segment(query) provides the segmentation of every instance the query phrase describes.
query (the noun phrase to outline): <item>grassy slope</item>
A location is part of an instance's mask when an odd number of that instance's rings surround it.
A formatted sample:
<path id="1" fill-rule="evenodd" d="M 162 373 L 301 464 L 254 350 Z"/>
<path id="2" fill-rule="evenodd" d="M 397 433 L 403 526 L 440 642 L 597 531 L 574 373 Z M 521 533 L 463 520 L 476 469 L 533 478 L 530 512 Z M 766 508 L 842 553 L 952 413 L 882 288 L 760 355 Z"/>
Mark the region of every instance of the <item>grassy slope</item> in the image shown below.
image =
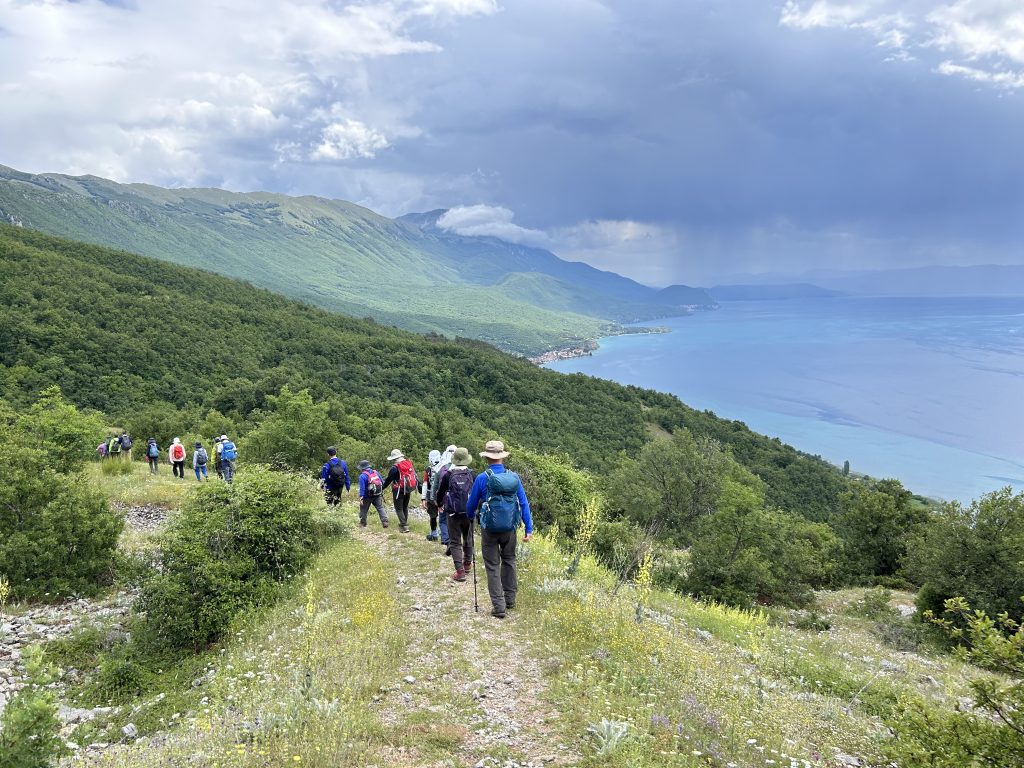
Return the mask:
<path id="1" fill-rule="evenodd" d="M 614 577 L 586 557 L 574 580 L 563 579 L 567 557 L 542 536 L 522 549 L 519 609 L 503 623 L 472 611 L 472 584 L 453 585 L 448 578 L 450 562 L 422 538 L 425 523 L 417 522 L 409 536 L 373 527 L 327 549 L 289 599 L 265 615 L 250 617 L 230 643 L 189 664 L 186 676 L 170 674 L 160 681 L 166 697 L 149 696 L 80 731 L 82 741 L 117 740 L 122 724 L 135 722 L 146 736 L 167 729 L 167 734 L 104 754 L 95 765 L 145 767 L 180 763 L 200 754 L 206 764 L 246 767 L 293 764 L 321 767 L 379 765 L 408 766 L 474 765 L 484 758 L 518 763 L 640 768 L 647 766 L 836 766 L 839 752 L 880 764 L 887 744 L 883 721 L 908 697 L 920 697 L 936 708 L 951 709 L 976 671 L 950 658 L 898 653 L 878 643 L 867 622 L 836 613 L 829 633 L 807 632 L 770 623 L 764 615 L 710 605 L 655 590 L 647 595 L 644 621 L 636 621 L 637 588 L 629 585 L 613 596 Z M 603 720 L 626 724 L 624 737 L 606 750 L 591 730 Z M 210 681 L 195 689 L 189 681 L 207 667 L 215 670 Z M 842 601 L 826 594 L 822 609 L 841 609 Z M 356 514 L 350 505 L 340 512 L 349 520 Z"/>
<path id="2" fill-rule="evenodd" d="M 481 339 L 513 352 L 530 353 L 601 335 L 610 322 L 600 312 L 603 302 L 596 299 L 548 308 L 506 296 L 502 291 L 480 289 L 483 258 L 472 264 L 456 257 L 441 239 L 429 237 L 413 226 L 382 217 L 365 208 L 343 201 L 262 193 L 239 194 L 213 189 L 168 190 L 146 185 L 119 185 L 96 177 L 31 176 L 0 167 L 0 218 L 16 220 L 41 231 L 119 248 L 245 280 L 335 311 L 366 316 L 421 332 L 432 331 Z M 577 312 L 590 306 L 589 317 Z"/>

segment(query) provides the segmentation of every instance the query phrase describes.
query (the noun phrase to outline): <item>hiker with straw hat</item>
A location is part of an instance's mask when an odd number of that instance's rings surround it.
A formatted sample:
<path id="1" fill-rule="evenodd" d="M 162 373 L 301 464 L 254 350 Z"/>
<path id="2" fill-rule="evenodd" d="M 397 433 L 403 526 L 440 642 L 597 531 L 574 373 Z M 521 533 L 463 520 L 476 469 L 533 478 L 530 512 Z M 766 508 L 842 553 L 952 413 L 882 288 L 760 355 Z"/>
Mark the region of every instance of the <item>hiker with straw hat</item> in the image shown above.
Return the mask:
<path id="1" fill-rule="evenodd" d="M 524 542 L 532 537 L 533 527 L 529 504 L 519 476 L 504 467 L 503 461 L 509 454 L 501 440 L 490 440 L 480 454 L 489 463 L 485 472 L 477 476 L 469 495 L 467 513 L 470 519 L 478 518 L 481 529 L 481 548 L 487 574 L 488 590 L 492 603 L 492 617 L 504 619 L 507 611 L 515 608 L 518 583 L 516 562 L 517 530 L 522 523 L 525 527 Z"/>
<path id="2" fill-rule="evenodd" d="M 406 458 L 402 452 L 396 447 L 386 459 L 393 464 L 382 484 L 385 489 L 391 485 L 395 511 L 399 522 L 399 530 L 403 533 L 409 532 L 408 519 L 408 512 L 411 495 L 418 485 L 417 475 L 412 462 Z"/>

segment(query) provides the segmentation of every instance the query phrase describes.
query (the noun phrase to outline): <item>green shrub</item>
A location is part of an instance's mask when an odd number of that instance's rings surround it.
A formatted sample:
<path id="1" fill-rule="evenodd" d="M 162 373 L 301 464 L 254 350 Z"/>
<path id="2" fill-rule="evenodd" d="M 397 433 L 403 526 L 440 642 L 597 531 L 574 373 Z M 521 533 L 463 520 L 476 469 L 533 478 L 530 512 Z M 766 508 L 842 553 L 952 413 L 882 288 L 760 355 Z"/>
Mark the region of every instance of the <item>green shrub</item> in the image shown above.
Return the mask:
<path id="1" fill-rule="evenodd" d="M 289 475 L 254 466 L 238 476 L 233 486 L 216 483 L 202 484 L 195 489 L 163 537 L 160 573 L 145 585 L 139 603 L 144 614 L 146 641 L 159 648 L 200 650 L 224 634 L 239 611 L 271 601 L 280 584 L 304 568 L 316 547 L 312 512 L 319 502 L 311 484 Z"/>
<path id="2" fill-rule="evenodd" d="M 108 459 L 101 462 L 100 467 L 101 474 L 105 476 L 109 476 L 130 475 L 134 470 L 133 463 L 129 461 L 117 459 Z"/>
<path id="3" fill-rule="evenodd" d="M 7 706 L 0 717 L 0 768 L 48 768 L 66 751 L 59 734 L 61 723 L 57 716 L 56 696 L 53 690 L 47 687 L 54 679 L 53 670 L 46 664 L 42 650 L 37 647 L 28 647 L 23 656 L 28 683 Z"/>
<path id="4" fill-rule="evenodd" d="M 837 538 L 827 525 L 810 522 L 800 516 L 744 505 L 723 508 L 702 521 L 696 542 L 691 549 L 692 564 L 687 582 L 688 591 L 703 597 L 743 607 L 761 603 L 801 606 L 810 603 L 813 589 L 827 584 L 834 570 L 839 546 Z"/>
<path id="5" fill-rule="evenodd" d="M 123 515 L 110 508 L 107 499 L 76 475 L 54 472 L 42 451 L 12 445 L 0 437 L 0 508 L 0 566 L 10 582 L 13 596 L 20 598 L 53 598 L 75 594 L 90 594 L 112 579 L 117 542 L 124 525 Z"/>
<path id="6" fill-rule="evenodd" d="M 907 702 L 893 724 L 893 757 L 905 766 L 927 765 L 937 768 L 960 768 L 964 766 L 996 766 L 1008 768 L 1024 766 L 1024 627 L 1005 613 L 993 619 L 982 611 L 973 611 L 962 597 L 946 602 L 942 618 L 934 620 L 953 640 L 966 643 L 957 652 L 964 660 L 1002 674 L 979 677 L 970 683 L 972 706 L 962 706 L 952 711 L 936 710 L 926 701 L 917 698 Z"/>
<path id="7" fill-rule="evenodd" d="M 323 463 L 328 445 L 336 444 L 340 435 L 337 427 L 330 417 L 327 403 L 314 403 L 308 390 L 293 392 L 285 385 L 278 396 L 267 396 L 268 408 L 264 411 L 258 411 L 253 415 L 259 425 L 240 442 L 240 449 L 247 461 L 258 462 L 281 468 L 310 469 Z"/>
<path id="8" fill-rule="evenodd" d="M 508 460 L 508 467 L 520 475 L 529 500 L 534 523 L 545 526 L 557 524 L 560 531 L 572 537 L 578 524 L 580 512 L 593 497 L 596 483 L 591 475 L 572 466 L 566 457 L 547 456 L 517 449 Z"/>
<path id="9" fill-rule="evenodd" d="M 888 590 L 880 587 L 865 591 L 861 598 L 853 603 L 846 611 L 850 614 L 876 620 L 891 618 L 899 614 L 891 605 L 892 593 Z"/>
<path id="10" fill-rule="evenodd" d="M 946 600 L 959 596 L 967 599 L 970 604 L 990 615 L 1007 612 L 1017 620 L 1024 618 L 1024 608 L 1018 598 L 1024 591 L 1024 493 L 1014 495 L 1010 487 L 984 496 L 967 507 L 955 502 L 948 503 L 931 515 L 927 525 L 919 526 L 909 539 L 904 564 L 908 575 L 922 586 L 917 599 L 918 611 L 942 612 Z"/>
<path id="11" fill-rule="evenodd" d="M 893 577 L 906 553 L 907 542 L 917 526 L 927 519 L 927 511 L 912 501 L 912 495 L 896 480 L 882 480 L 873 485 L 845 493 L 841 498 L 840 512 L 833 525 L 843 542 L 843 551 L 841 565 L 841 579 L 847 583 L 868 583 L 876 577 Z"/>
<path id="12" fill-rule="evenodd" d="M 102 659 L 94 685 L 97 691 L 104 699 L 115 700 L 124 700 L 141 692 L 144 688 L 147 673 L 144 667 L 133 655 L 130 649 L 120 649 Z"/>
<path id="13" fill-rule="evenodd" d="M 96 446 L 105 433 L 102 417 L 94 413 L 82 413 L 65 399 L 58 387 L 50 387 L 44 391 L 32 405 L 15 420 L 9 437 L 15 444 L 40 450 L 43 458 L 48 465 L 62 472 L 75 472 L 94 456 Z"/>

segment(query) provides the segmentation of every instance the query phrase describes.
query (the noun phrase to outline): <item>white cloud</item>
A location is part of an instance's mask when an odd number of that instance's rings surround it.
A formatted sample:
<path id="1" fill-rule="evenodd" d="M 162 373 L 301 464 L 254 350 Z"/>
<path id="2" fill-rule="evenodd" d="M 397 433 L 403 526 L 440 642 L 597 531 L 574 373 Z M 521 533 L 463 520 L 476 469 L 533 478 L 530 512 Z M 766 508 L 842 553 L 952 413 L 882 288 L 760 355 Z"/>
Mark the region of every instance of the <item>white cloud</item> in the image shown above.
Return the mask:
<path id="1" fill-rule="evenodd" d="M 310 156 L 315 160 L 342 161 L 360 157 L 365 158 L 372 158 L 378 150 L 386 148 L 389 142 L 383 134 L 357 121 L 349 119 L 342 122 L 330 124 L 323 129 L 320 144 L 314 148 Z"/>
<path id="2" fill-rule="evenodd" d="M 420 134 L 400 107 L 388 108 L 386 95 L 374 92 L 367 78 L 366 62 L 384 57 L 432 55 L 442 48 L 428 38 L 432 24 L 447 24 L 461 17 L 496 13 L 493 0 L 373 0 L 344 4 L 328 0 L 224 0 L 153 0 L 128 8 L 96 0 L 0 0 L 0 90 L 5 100 L 0 115 L 0 162 L 27 170 L 104 173 L 118 180 L 145 181 L 167 185 L 220 184 L 246 177 L 252 164 L 365 162 L 403 138 Z"/>
<path id="3" fill-rule="evenodd" d="M 564 259 L 585 262 L 595 267 L 628 274 L 638 281 L 656 285 L 662 285 L 678 281 L 689 272 L 689 255 L 677 230 L 671 227 L 631 220 L 591 220 L 552 231 L 552 250 Z"/>
<path id="4" fill-rule="evenodd" d="M 494 237 L 510 242 L 540 247 L 550 247 L 550 237 L 542 231 L 522 227 L 514 223 L 514 213 L 508 208 L 478 204 L 467 206 L 459 206 L 446 211 L 437 221 L 437 227 L 465 236 Z"/>
<path id="5" fill-rule="evenodd" d="M 869 33 L 880 46 L 896 49 L 898 53 L 889 59 L 911 60 L 910 50 L 921 52 L 939 50 L 953 57 L 937 63 L 935 69 L 939 74 L 961 77 L 1003 89 L 1024 88 L 1024 6 L 1017 0 L 957 0 L 953 2 L 877 0 L 820 0 L 810 3 L 787 0 L 780 16 L 781 25 L 804 31 L 829 28 L 856 30 Z"/>

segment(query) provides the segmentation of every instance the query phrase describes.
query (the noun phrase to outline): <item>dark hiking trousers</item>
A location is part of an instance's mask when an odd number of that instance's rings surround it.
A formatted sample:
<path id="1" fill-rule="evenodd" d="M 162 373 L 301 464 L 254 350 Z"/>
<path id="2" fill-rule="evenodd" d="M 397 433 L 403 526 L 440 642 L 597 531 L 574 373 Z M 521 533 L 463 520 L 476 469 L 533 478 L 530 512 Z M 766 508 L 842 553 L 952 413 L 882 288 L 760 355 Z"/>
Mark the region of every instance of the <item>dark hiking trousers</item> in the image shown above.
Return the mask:
<path id="1" fill-rule="evenodd" d="M 517 540 L 516 531 L 502 532 L 492 532 L 482 529 L 480 537 L 482 554 L 486 569 L 488 590 L 494 611 L 498 613 L 504 613 L 507 607 L 515 604 L 517 588 L 516 553 Z"/>
<path id="2" fill-rule="evenodd" d="M 183 459 L 182 461 L 172 461 L 172 472 L 175 477 L 184 478 L 184 467 L 185 463 Z"/>
<path id="3" fill-rule="evenodd" d="M 159 457 L 147 457 L 149 465 L 150 472 L 155 474 L 158 473 Z"/>
<path id="4" fill-rule="evenodd" d="M 393 494 L 394 506 L 400 527 L 407 527 L 408 523 L 408 511 L 411 494 L 411 490 Z"/>
<path id="5" fill-rule="evenodd" d="M 372 497 L 368 496 L 364 497 L 360 500 L 360 504 L 359 517 L 361 526 L 367 523 L 368 510 L 372 503 L 377 511 L 383 526 L 387 528 L 388 524 L 387 514 L 385 511 L 382 499 L 380 495 Z"/>
<path id="6" fill-rule="evenodd" d="M 429 519 L 431 533 L 436 535 L 438 523 L 438 507 L 436 502 L 427 500 L 426 507 Z"/>
<path id="7" fill-rule="evenodd" d="M 342 487 L 336 488 L 325 488 L 325 498 L 327 505 L 334 506 L 340 503 L 341 499 Z"/>
<path id="8" fill-rule="evenodd" d="M 448 515 L 448 528 L 451 553 L 456 571 L 462 570 L 472 563 L 472 521 L 466 514 Z"/>

